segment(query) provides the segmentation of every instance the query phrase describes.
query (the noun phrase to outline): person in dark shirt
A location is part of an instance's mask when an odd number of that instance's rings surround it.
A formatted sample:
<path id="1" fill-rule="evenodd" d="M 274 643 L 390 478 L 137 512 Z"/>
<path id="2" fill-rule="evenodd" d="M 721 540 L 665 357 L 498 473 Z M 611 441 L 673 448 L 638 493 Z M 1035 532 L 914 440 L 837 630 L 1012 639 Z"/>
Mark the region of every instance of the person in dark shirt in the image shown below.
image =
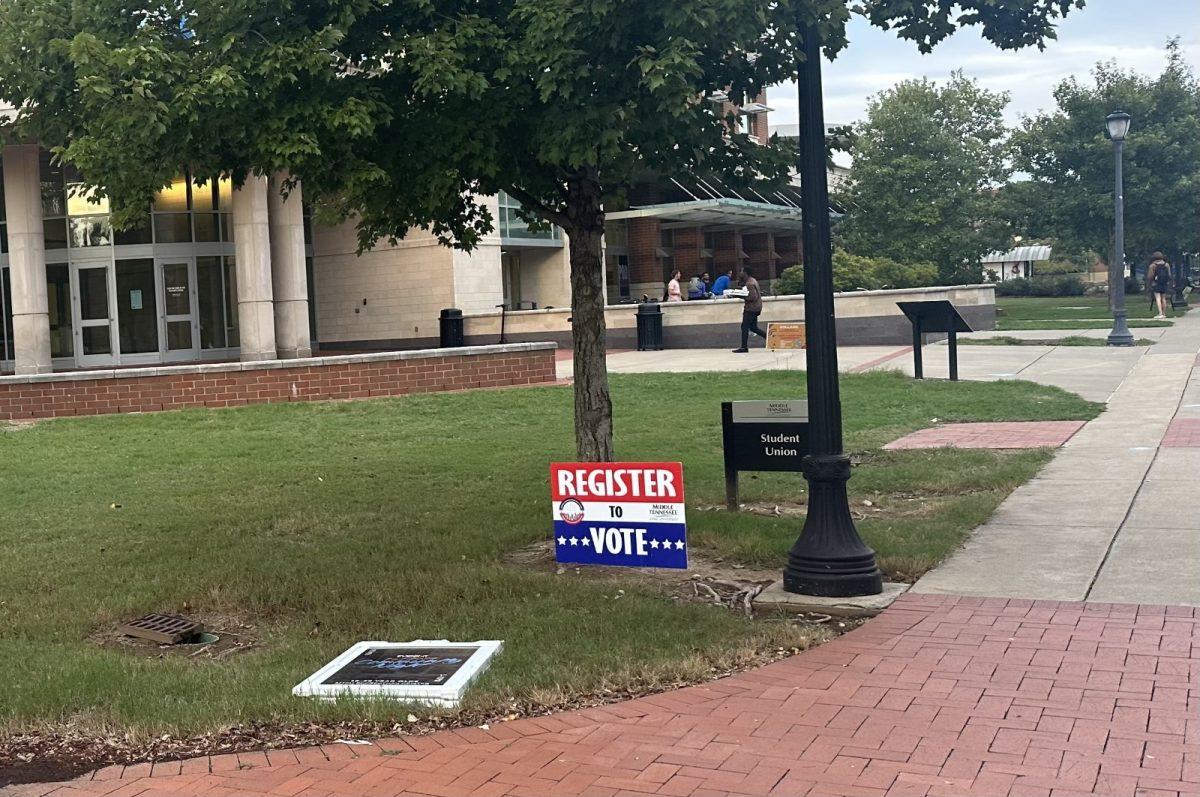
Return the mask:
<path id="1" fill-rule="evenodd" d="M 758 326 L 758 319 L 762 311 L 763 305 L 759 285 L 754 275 L 753 269 L 747 266 L 742 270 L 742 284 L 747 292 L 744 305 L 741 326 L 741 346 L 732 352 L 737 353 L 748 353 L 748 337 L 751 332 L 765 339 L 767 334 Z"/>

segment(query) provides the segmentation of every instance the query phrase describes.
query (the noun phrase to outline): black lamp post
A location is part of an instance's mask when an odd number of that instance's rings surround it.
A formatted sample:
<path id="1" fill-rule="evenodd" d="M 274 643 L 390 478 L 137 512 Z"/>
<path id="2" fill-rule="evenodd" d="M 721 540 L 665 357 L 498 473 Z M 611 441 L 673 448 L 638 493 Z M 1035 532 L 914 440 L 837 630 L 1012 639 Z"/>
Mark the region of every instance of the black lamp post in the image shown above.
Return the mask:
<path id="1" fill-rule="evenodd" d="M 806 349 L 810 452 L 801 462 L 809 487 L 808 513 L 803 529 L 789 552 L 782 580 L 785 591 L 807 595 L 840 597 L 881 594 L 883 581 L 873 551 L 860 539 L 850 514 L 846 484 L 850 476 L 850 461 L 843 451 L 841 407 L 839 392 L 831 262 L 832 255 L 826 170 L 826 153 L 820 66 L 820 40 L 815 24 L 803 28 L 805 60 L 799 65 L 799 155 L 805 284 Z"/>
<path id="2" fill-rule="evenodd" d="M 1177 250 L 1175 260 L 1173 279 L 1174 292 L 1171 305 L 1173 310 L 1188 308 L 1189 304 L 1185 291 L 1188 281 L 1188 266 L 1187 255 Z"/>
<path id="3" fill-rule="evenodd" d="M 1124 141 L 1130 125 L 1131 116 L 1123 111 L 1115 111 L 1107 116 L 1105 121 L 1108 135 L 1114 146 L 1115 167 L 1114 200 L 1115 204 L 1114 261 L 1110 266 L 1109 282 L 1112 299 L 1113 327 L 1107 338 L 1107 344 L 1111 346 L 1133 346 L 1134 339 L 1127 325 L 1127 312 L 1125 302 L 1123 188 L 1122 158 Z"/>

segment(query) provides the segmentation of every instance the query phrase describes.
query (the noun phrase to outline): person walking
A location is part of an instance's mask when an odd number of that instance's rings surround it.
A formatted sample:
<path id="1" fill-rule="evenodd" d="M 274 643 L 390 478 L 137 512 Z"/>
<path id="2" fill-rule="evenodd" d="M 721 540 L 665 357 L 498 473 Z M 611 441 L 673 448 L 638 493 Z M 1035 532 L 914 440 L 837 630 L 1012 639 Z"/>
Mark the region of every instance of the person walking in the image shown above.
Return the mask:
<path id="1" fill-rule="evenodd" d="M 667 282 L 666 301 L 671 302 L 679 302 L 683 301 L 680 283 L 681 272 L 678 269 L 672 272 L 671 279 Z"/>
<path id="2" fill-rule="evenodd" d="M 762 299 L 760 289 L 752 268 L 747 266 L 742 270 L 742 286 L 746 291 L 746 295 L 741 324 L 741 346 L 732 352 L 737 353 L 748 353 L 748 339 L 751 332 L 765 339 L 767 334 L 758 326 L 758 320 L 763 308 Z"/>
<path id="3" fill-rule="evenodd" d="M 1152 254 L 1150 263 L 1147 269 L 1146 282 L 1152 293 L 1153 301 L 1157 308 L 1155 319 L 1165 319 L 1168 297 L 1171 291 L 1172 273 L 1171 267 L 1161 252 L 1157 251 Z"/>

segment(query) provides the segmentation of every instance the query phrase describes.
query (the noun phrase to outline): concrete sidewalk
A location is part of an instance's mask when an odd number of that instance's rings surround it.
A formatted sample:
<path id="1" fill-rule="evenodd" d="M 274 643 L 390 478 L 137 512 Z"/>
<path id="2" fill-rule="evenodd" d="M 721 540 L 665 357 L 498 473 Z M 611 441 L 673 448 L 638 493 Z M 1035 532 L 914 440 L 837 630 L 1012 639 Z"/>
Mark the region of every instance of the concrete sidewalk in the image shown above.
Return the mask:
<path id="1" fill-rule="evenodd" d="M 958 349 L 960 379 L 994 381 L 1005 379 L 1022 379 L 1060 387 L 1093 401 L 1107 401 L 1147 350 L 1158 350 L 1163 344 L 1154 346 L 1111 349 L 1101 347 L 1009 346 L 963 346 Z M 624 351 L 610 353 L 607 360 L 609 373 L 696 372 L 715 372 L 781 370 L 803 371 L 806 365 L 805 352 L 770 352 L 757 348 L 746 354 L 735 354 L 728 350 L 698 349 L 679 349 L 653 352 Z M 912 349 L 906 346 L 853 346 L 838 348 L 839 368 L 844 372 L 860 372 L 870 370 L 898 370 L 911 375 L 913 371 Z M 928 378 L 944 378 L 948 373 L 948 348 L 940 343 L 923 347 L 924 370 Z M 557 365 L 559 379 L 572 376 L 572 360 L 563 356 Z"/>
<path id="2" fill-rule="evenodd" d="M 1137 360 L 1108 400 L 1108 409 L 1074 436 L 1036 478 L 1017 489 L 955 555 L 920 580 L 914 590 L 929 593 L 1200 606 L 1200 517 L 1190 499 L 1200 491 L 1200 447 L 1162 447 L 1163 440 L 1172 423 L 1200 417 L 1200 373 L 1196 368 L 1200 341 L 1200 316 L 1185 316 L 1163 334 L 1155 346 L 1140 351 L 1093 349 L 1119 361 L 1132 356 Z M 1098 365 L 1092 370 L 1079 369 L 1056 376 L 1063 386 L 1086 383 L 1098 389 L 1111 375 Z"/>

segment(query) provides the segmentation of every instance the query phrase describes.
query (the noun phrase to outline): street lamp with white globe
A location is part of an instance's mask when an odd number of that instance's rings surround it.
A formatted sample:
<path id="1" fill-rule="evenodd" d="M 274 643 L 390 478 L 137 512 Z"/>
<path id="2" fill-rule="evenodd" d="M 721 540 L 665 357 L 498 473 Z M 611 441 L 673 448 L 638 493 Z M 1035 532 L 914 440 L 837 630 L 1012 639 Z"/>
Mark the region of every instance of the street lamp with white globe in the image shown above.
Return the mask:
<path id="1" fill-rule="evenodd" d="M 1107 133 L 1114 146 L 1115 170 L 1114 210 L 1115 214 L 1114 237 L 1114 256 L 1109 271 L 1109 282 L 1112 299 L 1113 328 L 1106 339 L 1109 346 L 1134 346 L 1134 339 L 1128 327 L 1125 300 L 1123 190 L 1122 158 L 1124 141 L 1130 127 L 1131 115 L 1119 110 L 1108 115 L 1105 120 Z"/>

